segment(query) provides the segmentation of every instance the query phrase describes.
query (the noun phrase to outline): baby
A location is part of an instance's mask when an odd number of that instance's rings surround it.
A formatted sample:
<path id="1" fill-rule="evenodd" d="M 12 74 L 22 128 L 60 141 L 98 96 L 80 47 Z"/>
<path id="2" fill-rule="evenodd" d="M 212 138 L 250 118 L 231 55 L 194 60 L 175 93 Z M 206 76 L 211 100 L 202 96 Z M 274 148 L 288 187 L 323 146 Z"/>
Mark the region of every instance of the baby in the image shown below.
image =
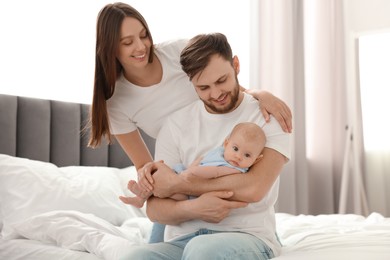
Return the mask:
<path id="1" fill-rule="evenodd" d="M 251 166 L 261 159 L 262 155 L 261 153 L 265 145 L 266 139 L 265 135 L 261 127 L 254 123 L 247 122 L 243 123 L 240 123 L 235 126 L 229 135 L 224 141 L 223 145 L 216 148 L 210 151 L 203 157 L 201 157 L 196 160 L 187 168 L 180 164 L 173 167 L 176 172 L 182 174 L 192 174 L 204 178 L 215 178 L 231 174 L 247 172 Z M 141 190 L 137 183 L 133 180 L 131 180 L 128 186 L 131 191 L 138 196 L 130 198 L 126 198 L 126 203 L 130 204 L 141 209 L 147 199 L 153 193 L 140 197 Z M 184 194 L 174 194 L 171 198 L 178 200 L 184 200 L 190 198 Z"/>

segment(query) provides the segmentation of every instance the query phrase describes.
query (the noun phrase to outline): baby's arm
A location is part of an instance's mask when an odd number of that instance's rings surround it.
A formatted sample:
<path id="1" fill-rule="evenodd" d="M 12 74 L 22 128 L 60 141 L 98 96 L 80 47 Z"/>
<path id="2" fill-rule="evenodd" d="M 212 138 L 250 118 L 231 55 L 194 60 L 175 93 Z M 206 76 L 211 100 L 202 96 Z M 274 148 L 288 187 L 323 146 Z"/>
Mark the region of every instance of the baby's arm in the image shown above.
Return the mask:
<path id="1" fill-rule="evenodd" d="M 184 174 L 192 174 L 199 177 L 204 178 L 215 178 L 227 175 L 238 173 L 240 173 L 240 171 L 236 169 L 226 166 L 190 166 L 190 167 L 181 173 L 181 175 Z"/>
<path id="2" fill-rule="evenodd" d="M 203 157 L 199 157 L 191 163 L 188 167 L 189 168 L 197 166 L 199 166 L 201 162 L 203 159 Z"/>

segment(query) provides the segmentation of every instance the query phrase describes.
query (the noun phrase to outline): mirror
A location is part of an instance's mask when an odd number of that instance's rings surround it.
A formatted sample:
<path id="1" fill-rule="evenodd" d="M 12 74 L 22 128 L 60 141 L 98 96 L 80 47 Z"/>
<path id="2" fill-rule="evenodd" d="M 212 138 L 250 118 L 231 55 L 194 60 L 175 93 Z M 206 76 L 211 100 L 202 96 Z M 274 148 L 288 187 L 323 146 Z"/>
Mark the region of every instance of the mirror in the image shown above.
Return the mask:
<path id="1" fill-rule="evenodd" d="M 389 118 L 390 106 L 390 32 L 380 32 L 360 36 L 358 40 L 359 74 L 359 79 L 362 113 L 365 166 L 364 168 L 368 200 L 371 211 L 379 212 L 388 216 L 390 215 L 390 122 Z"/>

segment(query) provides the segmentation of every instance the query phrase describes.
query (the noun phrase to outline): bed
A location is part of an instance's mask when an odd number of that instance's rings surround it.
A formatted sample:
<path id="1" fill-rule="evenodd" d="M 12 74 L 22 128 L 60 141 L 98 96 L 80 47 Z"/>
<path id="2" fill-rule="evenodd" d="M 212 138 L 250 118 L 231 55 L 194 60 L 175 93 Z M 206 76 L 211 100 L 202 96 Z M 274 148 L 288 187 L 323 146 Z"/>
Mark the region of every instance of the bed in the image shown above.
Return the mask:
<path id="1" fill-rule="evenodd" d="M 88 133 L 83 131 L 88 115 L 89 105 L 0 94 L 0 227 L 1 231 L 0 244 L 0 259 L 14 260 L 21 259 L 43 260 L 50 259 L 78 260 L 116 259 L 130 247 L 147 242 L 153 224 L 146 217 L 144 208 L 140 209 L 125 205 L 117 198 L 122 195 L 132 196 L 126 188 L 127 180 L 136 178 L 136 170 L 118 144 L 104 145 L 97 149 L 87 148 Z M 284 213 L 277 213 L 277 231 L 283 246 L 282 255 L 276 259 L 390 259 L 390 220 L 377 213 L 373 213 L 367 217 L 352 214 L 316 215 L 292 215 Z M 154 140 L 142 133 L 150 149 L 154 152 Z"/>

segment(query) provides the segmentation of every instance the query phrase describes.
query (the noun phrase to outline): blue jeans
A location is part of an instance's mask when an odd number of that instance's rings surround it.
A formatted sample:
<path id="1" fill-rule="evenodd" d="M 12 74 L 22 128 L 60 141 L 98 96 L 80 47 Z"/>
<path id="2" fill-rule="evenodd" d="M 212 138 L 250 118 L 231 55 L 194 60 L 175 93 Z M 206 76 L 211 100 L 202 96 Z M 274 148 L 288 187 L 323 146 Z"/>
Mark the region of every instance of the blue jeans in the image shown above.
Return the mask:
<path id="1" fill-rule="evenodd" d="M 163 224 L 157 223 L 159 222 L 154 222 L 152 228 L 151 235 L 149 241 L 149 243 L 157 243 L 162 242 L 164 241 L 164 237 L 165 225 Z"/>
<path id="2" fill-rule="evenodd" d="M 195 260 L 214 259 L 212 260 L 225 259 L 234 259 L 241 260 L 246 259 L 250 260 L 254 259 L 263 260 L 275 257 L 272 251 L 261 239 L 249 234 L 237 232 L 220 232 L 206 229 L 202 229 L 179 239 L 170 242 L 149 244 L 131 247 L 124 256 L 119 259 L 124 260 L 140 260 L 144 259 L 151 260 L 189 260 L 187 259 Z"/>

